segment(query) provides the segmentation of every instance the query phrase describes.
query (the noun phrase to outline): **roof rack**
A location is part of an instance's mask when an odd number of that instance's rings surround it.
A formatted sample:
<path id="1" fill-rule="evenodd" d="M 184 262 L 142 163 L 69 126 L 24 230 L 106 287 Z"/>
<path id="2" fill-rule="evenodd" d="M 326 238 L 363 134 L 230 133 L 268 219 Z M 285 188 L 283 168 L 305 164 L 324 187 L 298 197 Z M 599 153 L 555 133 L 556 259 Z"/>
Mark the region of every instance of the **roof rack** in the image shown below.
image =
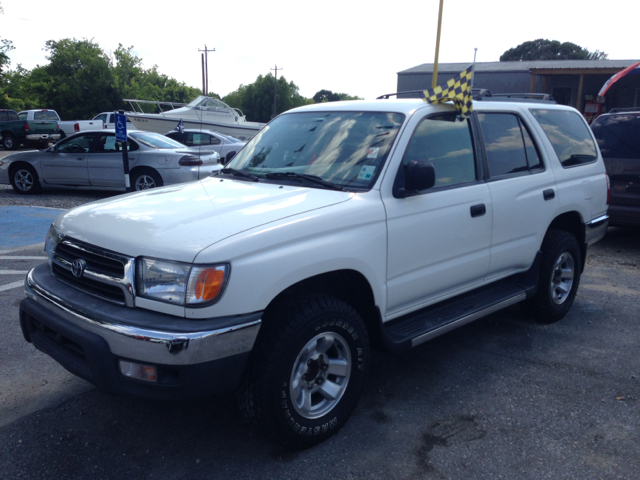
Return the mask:
<path id="1" fill-rule="evenodd" d="M 640 112 L 640 107 L 635 107 L 617 108 L 618 107 L 610 109 L 607 113 L 613 113 L 632 112 Z"/>
<path id="2" fill-rule="evenodd" d="M 557 103 L 550 94 L 538 93 L 515 93 L 493 94 L 488 89 L 476 88 L 472 88 L 472 99 L 479 101 L 513 101 L 513 99 L 518 99 L 515 101 L 524 102 L 547 103 Z M 424 90 L 413 90 L 411 91 L 407 91 L 387 94 L 379 96 L 375 99 L 388 99 L 393 96 L 406 95 L 413 95 L 420 94 L 418 98 L 422 98 Z M 415 97 L 407 97 L 410 98 L 417 98 Z"/>

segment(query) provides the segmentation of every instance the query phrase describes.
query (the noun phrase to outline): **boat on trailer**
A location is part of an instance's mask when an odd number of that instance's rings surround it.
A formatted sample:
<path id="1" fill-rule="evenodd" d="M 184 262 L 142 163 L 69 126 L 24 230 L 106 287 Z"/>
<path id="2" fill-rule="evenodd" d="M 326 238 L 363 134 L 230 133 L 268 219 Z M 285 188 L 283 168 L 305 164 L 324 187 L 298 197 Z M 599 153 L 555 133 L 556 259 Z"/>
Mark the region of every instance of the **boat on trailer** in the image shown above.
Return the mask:
<path id="1" fill-rule="evenodd" d="M 246 141 L 253 137 L 265 124 L 256 122 L 248 122 L 241 110 L 231 107 L 219 100 L 206 96 L 199 96 L 187 104 L 183 103 L 154 101 L 131 99 L 123 99 L 132 106 L 132 112 L 126 115 L 138 129 L 164 134 L 168 131 L 175 129 L 182 119 L 184 129 L 196 129 L 211 130 Z M 143 105 L 154 105 L 158 113 L 146 113 Z"/>

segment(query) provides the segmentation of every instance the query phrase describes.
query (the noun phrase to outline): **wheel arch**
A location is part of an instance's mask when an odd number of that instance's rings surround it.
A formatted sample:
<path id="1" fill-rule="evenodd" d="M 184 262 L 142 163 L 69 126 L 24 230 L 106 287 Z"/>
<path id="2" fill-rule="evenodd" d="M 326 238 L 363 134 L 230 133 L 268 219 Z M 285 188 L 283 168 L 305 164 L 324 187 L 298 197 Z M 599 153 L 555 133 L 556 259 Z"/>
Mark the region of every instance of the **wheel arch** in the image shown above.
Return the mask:
<path id="1" fill-rule="evenodd" d="M 283 303 L 290 302 L 292 298 L 297 298 L 304 295 L 315 294 L 329 295 L 344 301 L 356 310 L 364 322 L 372 342 L 376 346 L 381 346 L 381 319 L 379 311 L 376 305 L 373 290 L 367 278 L 360 272 L 350 269 L 345 269 L 322 273 L 302 280 L 288 287 L 279 293 L 267 306 L 266 312 L 276 309 Z"/>
<path id="2" fill-rule="evenodd" d="M 586 244 L 584 223 L 582 217 L 578 211 L 572 211 L 561 214 L 552 221 L 547 230 L 547 232 L 551 230 L 558 230 L 567 232 L 575 236 L 580 246 L 581 252 L 580 267 L 582 272 L 586 261 L 587 246 Z"/>

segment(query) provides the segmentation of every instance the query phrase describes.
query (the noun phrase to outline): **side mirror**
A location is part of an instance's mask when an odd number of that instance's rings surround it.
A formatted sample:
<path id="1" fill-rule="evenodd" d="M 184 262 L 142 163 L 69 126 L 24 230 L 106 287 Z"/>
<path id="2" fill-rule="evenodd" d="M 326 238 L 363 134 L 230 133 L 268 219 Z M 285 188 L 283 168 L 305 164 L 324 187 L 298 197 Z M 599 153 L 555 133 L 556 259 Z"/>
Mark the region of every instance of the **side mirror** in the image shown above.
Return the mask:
<path id="1" fill-rule="evenodd" d="M 417 195 L 435 185 L 435 168 L 431 162 L 423 160 L 411 160 L 407 164 L 400 167 L 394 187 L 394 196 L 397 198 L 405 198 L 411 196 Z"/>
<path id="2" fill-rule="evenodd" d="M 228 153 L 224 159 L 221 159 L 221 163 L 222 163 L 225 165 L 227 165 L 233 158 L 236 154 L 236 152 L 234 151 L 232 151 Z"/>

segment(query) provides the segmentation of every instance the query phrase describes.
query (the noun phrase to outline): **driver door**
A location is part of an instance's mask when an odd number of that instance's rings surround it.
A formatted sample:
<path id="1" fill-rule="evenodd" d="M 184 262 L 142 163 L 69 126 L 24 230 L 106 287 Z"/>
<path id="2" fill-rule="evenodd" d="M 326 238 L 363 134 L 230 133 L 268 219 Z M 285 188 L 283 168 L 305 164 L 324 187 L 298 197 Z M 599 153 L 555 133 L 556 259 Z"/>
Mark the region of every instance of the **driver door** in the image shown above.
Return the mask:
<path id="1" fill-rule="evenodd" d="M 53 149 L 46 151 L 42 157 L 41 164 L 41 168 L 44 182 L 51 184 L 75 186 L 89 186 L 88 162 L 88 158 L 91 147 L 96 138 L 96 133 L 87 133 L 70 137 L 58 143 Z"/>

